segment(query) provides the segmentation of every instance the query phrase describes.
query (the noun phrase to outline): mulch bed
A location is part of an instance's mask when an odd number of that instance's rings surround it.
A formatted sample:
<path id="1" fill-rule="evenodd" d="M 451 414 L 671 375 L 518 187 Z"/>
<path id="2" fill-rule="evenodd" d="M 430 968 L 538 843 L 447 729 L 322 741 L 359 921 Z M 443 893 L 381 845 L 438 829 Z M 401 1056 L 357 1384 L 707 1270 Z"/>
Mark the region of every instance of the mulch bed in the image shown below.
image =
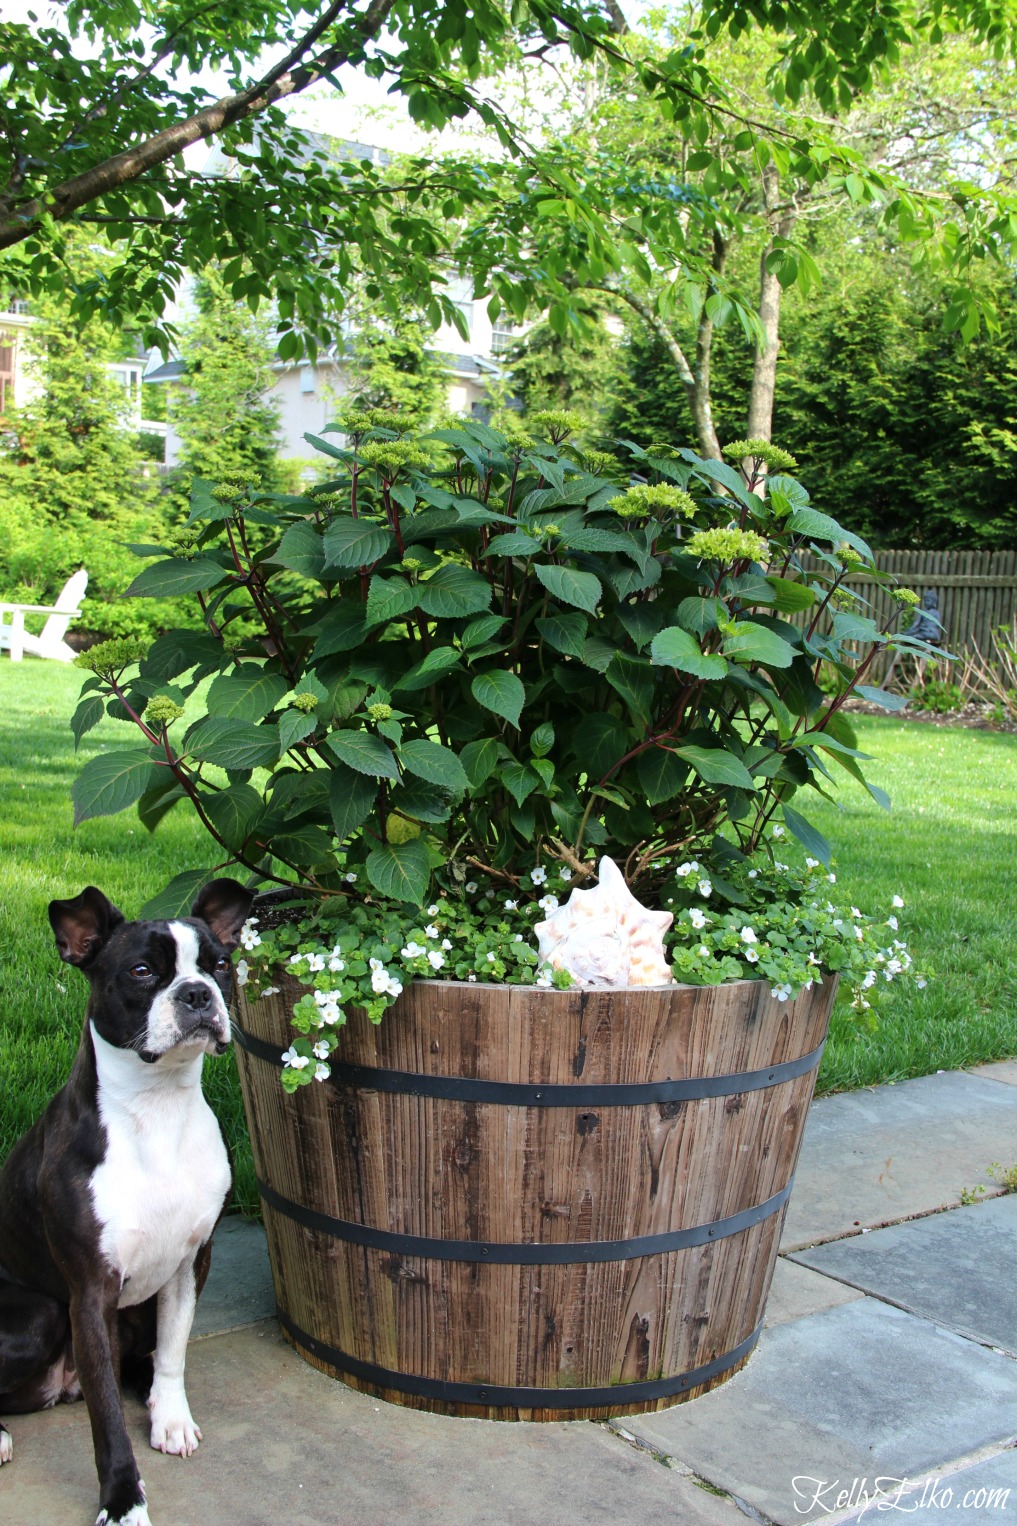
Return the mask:
<path id="1" fill-rule="evenodd" d="M 1013 734 L 1017 734 L 1017 722 L 1006 719 L 1001 721 L 991 718 L 992 707 L 980 702 L 972 701 L 955 710 L 945 713 L 909 708 L 905 711 L 892 713 L 893 719 L 906 722 L 912 722 L 941 727 L 956 727 Z M 878 706 L 862 700 L 849 700 L 843 708 L 849 712 L 886 718 L 891 713 Z"/>

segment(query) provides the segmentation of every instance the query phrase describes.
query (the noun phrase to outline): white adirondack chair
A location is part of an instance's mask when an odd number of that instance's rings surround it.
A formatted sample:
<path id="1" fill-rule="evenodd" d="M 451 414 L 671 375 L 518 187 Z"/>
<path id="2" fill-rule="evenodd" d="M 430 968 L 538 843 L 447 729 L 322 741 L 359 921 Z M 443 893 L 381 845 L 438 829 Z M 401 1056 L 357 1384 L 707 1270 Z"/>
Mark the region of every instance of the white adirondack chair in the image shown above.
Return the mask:
<path id="1" fill-rule="evenodd" d="M 69 578 L 53 606 L 38 606 L 0 602 L 0 650 L 9 649 L 11 661 L 20 661 L 25 652 L 44 658 L 71 662 L 77 654 L 64 639 L 72 619 L 81 615 L 80 605 L 84 596 L 88 580 L 88 572 L 81 568 Z M 44 613 L 50 616 L 38 637 L 25 632 L 24 619 L 25 613 Z"/>

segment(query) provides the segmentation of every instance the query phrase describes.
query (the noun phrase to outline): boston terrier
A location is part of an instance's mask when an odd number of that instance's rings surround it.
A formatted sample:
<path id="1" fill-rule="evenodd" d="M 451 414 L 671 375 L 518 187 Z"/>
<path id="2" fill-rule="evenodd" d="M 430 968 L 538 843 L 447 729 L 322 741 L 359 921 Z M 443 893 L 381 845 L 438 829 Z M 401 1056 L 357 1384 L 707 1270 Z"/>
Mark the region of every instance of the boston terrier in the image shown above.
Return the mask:
<path id="1" fill-rule="evenodd" d="M 149 1526 L 146 1497 L 125 1424 L 118 1379 L 134 1366 L 148 1392 L 152 1448 L 187 1457 L 202 1438 L 189 1410 L 184 1384 L 185 1353 L 197 1298 L 209 1270 L 212 1234 L 230 1189 L 231 1173 L 223 1138 L 200 1087 L 203 1056 L 223 1053 L 229 1041 L 230 949 L 235 948 L 254 897 L 232 879 L 217 879 L 200 893 L 187 919 L 129 923 L 101 892 L 90 885 L 72 900 L 50 902 L 49 915 L 61 959 L 83 970 L 91 988 L 79 1049 L 68 1081 L 28 1133 L 15 1146 L 0 1173 L 0 1413 L 33 1411 L 84 1395 L 90 1420 L 100 1488 L 99 1526 Z M 0 1423 L 0 1464 L 12 1458 L 11 1434 Z"/>

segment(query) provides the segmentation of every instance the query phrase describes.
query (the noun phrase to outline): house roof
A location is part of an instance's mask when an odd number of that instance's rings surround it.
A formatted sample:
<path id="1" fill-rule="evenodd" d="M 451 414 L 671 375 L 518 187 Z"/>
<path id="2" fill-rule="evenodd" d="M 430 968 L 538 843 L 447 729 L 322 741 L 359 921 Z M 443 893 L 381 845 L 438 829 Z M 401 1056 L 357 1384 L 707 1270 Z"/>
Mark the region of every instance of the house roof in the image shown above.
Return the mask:
<path id="1" fill-rule="evenodd" d="M 379 147 L 350 140 L 336 138 L 317 132 L 301 129 L 305 142 L 297 161 L 310 164 L 315 158 L 322 157 L 327 160 L 369 161 L 382 166 L 392 164 L 392 155 Z M 237 161 L 217 143 L 211 149 L 201 172 L 204 176 L 216 178 L 228 178 L 236 172 Z"/>

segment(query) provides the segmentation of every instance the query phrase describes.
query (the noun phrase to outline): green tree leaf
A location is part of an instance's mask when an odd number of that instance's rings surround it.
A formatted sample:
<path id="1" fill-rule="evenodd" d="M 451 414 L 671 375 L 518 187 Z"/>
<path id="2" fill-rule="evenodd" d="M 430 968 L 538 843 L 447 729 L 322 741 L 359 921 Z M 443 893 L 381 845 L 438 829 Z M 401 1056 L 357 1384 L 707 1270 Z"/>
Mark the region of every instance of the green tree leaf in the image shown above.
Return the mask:
<path id="1" fill-rule="evenodd" d="M 514 727 L 518 728 L 521 711 L 525 702 L 525 688 L 520 678 L 513 673 L 496 670 L 474 676 L 471 685 L 471 691 L 478 704 L 506 720 Z"/>
<path id="2" fill-rule="evenodd" d="M 472 790 L 478 790 L 495 769 L 501 745 L 497 739 L 482 739 L 465 744 L 460 754 L 460 761 L 467 775 Z"/>
<path id="3" fill-rule="evenodd" d="M 750 621 L 736 623 L 733 633 L 725 637 L 722 649 L 725 656 L 741 662 L 758 662 L 769 667 L 788 668 L 797 655 L 793 647 L 782 638 L 765 627 Z"/>
<path id="4" fill-rule="evenodd" d="M 393 691 L 415 692 L 429 687 L 457 666 L 460 660 L 460 655 L 454 648 L 444 646 L 434 648 L 402 677 L 392 685 Z"/>
<path id="5" fill-rule="evenodd" d="M 135 803 L 153 783 L 154 765 L 147 749 L 133 748 L 97 755 L 88 761 L 73 783 L 74 826 L 93 817 L 115 814 Z"/>
<path id="6" fill-rule="evenodd" d="M 469 569 L 450 563 L 443 566 L 432 576 L 418 585 L 418 606 L 427 614 L 437 618 L 454 618 L 483 612 L 489 608 L 493 591 L 492 585 L 483 577 Z"/>
<path id="7" fill-rule="evenodd" d="M 229 848 L 238 852 L 264 810 L 264 802 L 260 793 L 249 784 L 233 784 L 226 790 L 202 793 L 203 809 Z"/>
<path id="8" fill-rule="evenodd" d="M 199 892 L 219 872 L 213 869 L 201 869 L 181 872 L 174 877 L 165 888 L 141 907 L 138 918 L 149 920 L 173 920 L 190 915 L 190 910 Z"/>
<path id="9" fill-rule="evenodd" d="M 722 748 L 705 748 L 697 746 L 675 748 L 677 756 L 687 760 L 706 783 L 733 786 L 750 791 L 756 790 L 752 778 L 742 762 L 731 753 Z"/>
<path id="10" fill-rule="evenodd" d="M 576 657 L 582 660 L 588 631 L 588 623 L 582 615 L 569 613 L 557 613 L 536 619 L 536 627 L 547 644 L 564 655 Z"/>
<path id="11" fill-rule="evenodd" d="M 781 810 L 785 824 L 810 855 L 818 859 L 829 868 L 832 852 L 831 845 L 822 833 L 788 805 L 782 803 Z"/>
<path id="12" fill-rule="evenodd" d="M 270 560 L 270 565 L 281 566 L 316 581 L 321 581 L 325 570 L 325 556 L 321 532 L 311 522 L 303 521 L 291 525 L 285 530 L 276 553 Z"/>
<path id="13" fill-rule="evenodd" d="M 284 676 L 253 664 L 245 663 L 239 667 L 214 679 L 208 690 L 206 705 L 210 715 L 249 721 L 259 721 L 269 714 L 288 691 L 288 682 Z"/>
<path id="14" fill-rule="evenodd" d="M 373 849 L 366 860 L 366 872 L 371 884 L 380 894 L 419 906 L 423 903 L 430 881 L 431 869 L 430 858 L 426 844 L 418 838 L 401 844 L 386 843 Z"/>
<path id="15" fill-rule="evenodd" d="M 359 826 L 367 819 L 375 805 L 378 787 L 366 774 L 338 764 L 329 770 L 329 805 L 336 836 L 340 844 L 344 843 Z"/>
<path id="16" fill-rule="evenodd" d="M 75 739 L 75 752 L 83 736 L 102 720 L 105 713 L 105 707 L 102 697 L 96 694 L 88 694 L 80 701 L 71 719 L 70 726 Z"/>
<path id="17" fill-rule="evenodd" d="M 404 578 L 398 575 L 386 578 L 374 573 L 370 580 L 365 612 L 366 626 L 372 626 L 402 616 L 413 610 L 417 602 L 417 590 Z"/>
<path id="18" fill-rule="evenodd" d="M 670 800 L 678 793 L 688 774 L 688 762 L 677 758 L 673 752 L 661 747 L 655 747 L 640 754 L 636 761 L 636 769 L 640 784 L 648 804 L 652 806 Z"/>
<path id="19" fill-rule="evenodd" d="M 202 761 L 214 764 L 230 770 L 243 770 L 272 766 L 278 759 L 278 734 L 275 727 L 256 725 L 244 721 L 216 716 L 210 716 L 198 724 L 188 735 L 186 744 L 188 753 Z"/>

